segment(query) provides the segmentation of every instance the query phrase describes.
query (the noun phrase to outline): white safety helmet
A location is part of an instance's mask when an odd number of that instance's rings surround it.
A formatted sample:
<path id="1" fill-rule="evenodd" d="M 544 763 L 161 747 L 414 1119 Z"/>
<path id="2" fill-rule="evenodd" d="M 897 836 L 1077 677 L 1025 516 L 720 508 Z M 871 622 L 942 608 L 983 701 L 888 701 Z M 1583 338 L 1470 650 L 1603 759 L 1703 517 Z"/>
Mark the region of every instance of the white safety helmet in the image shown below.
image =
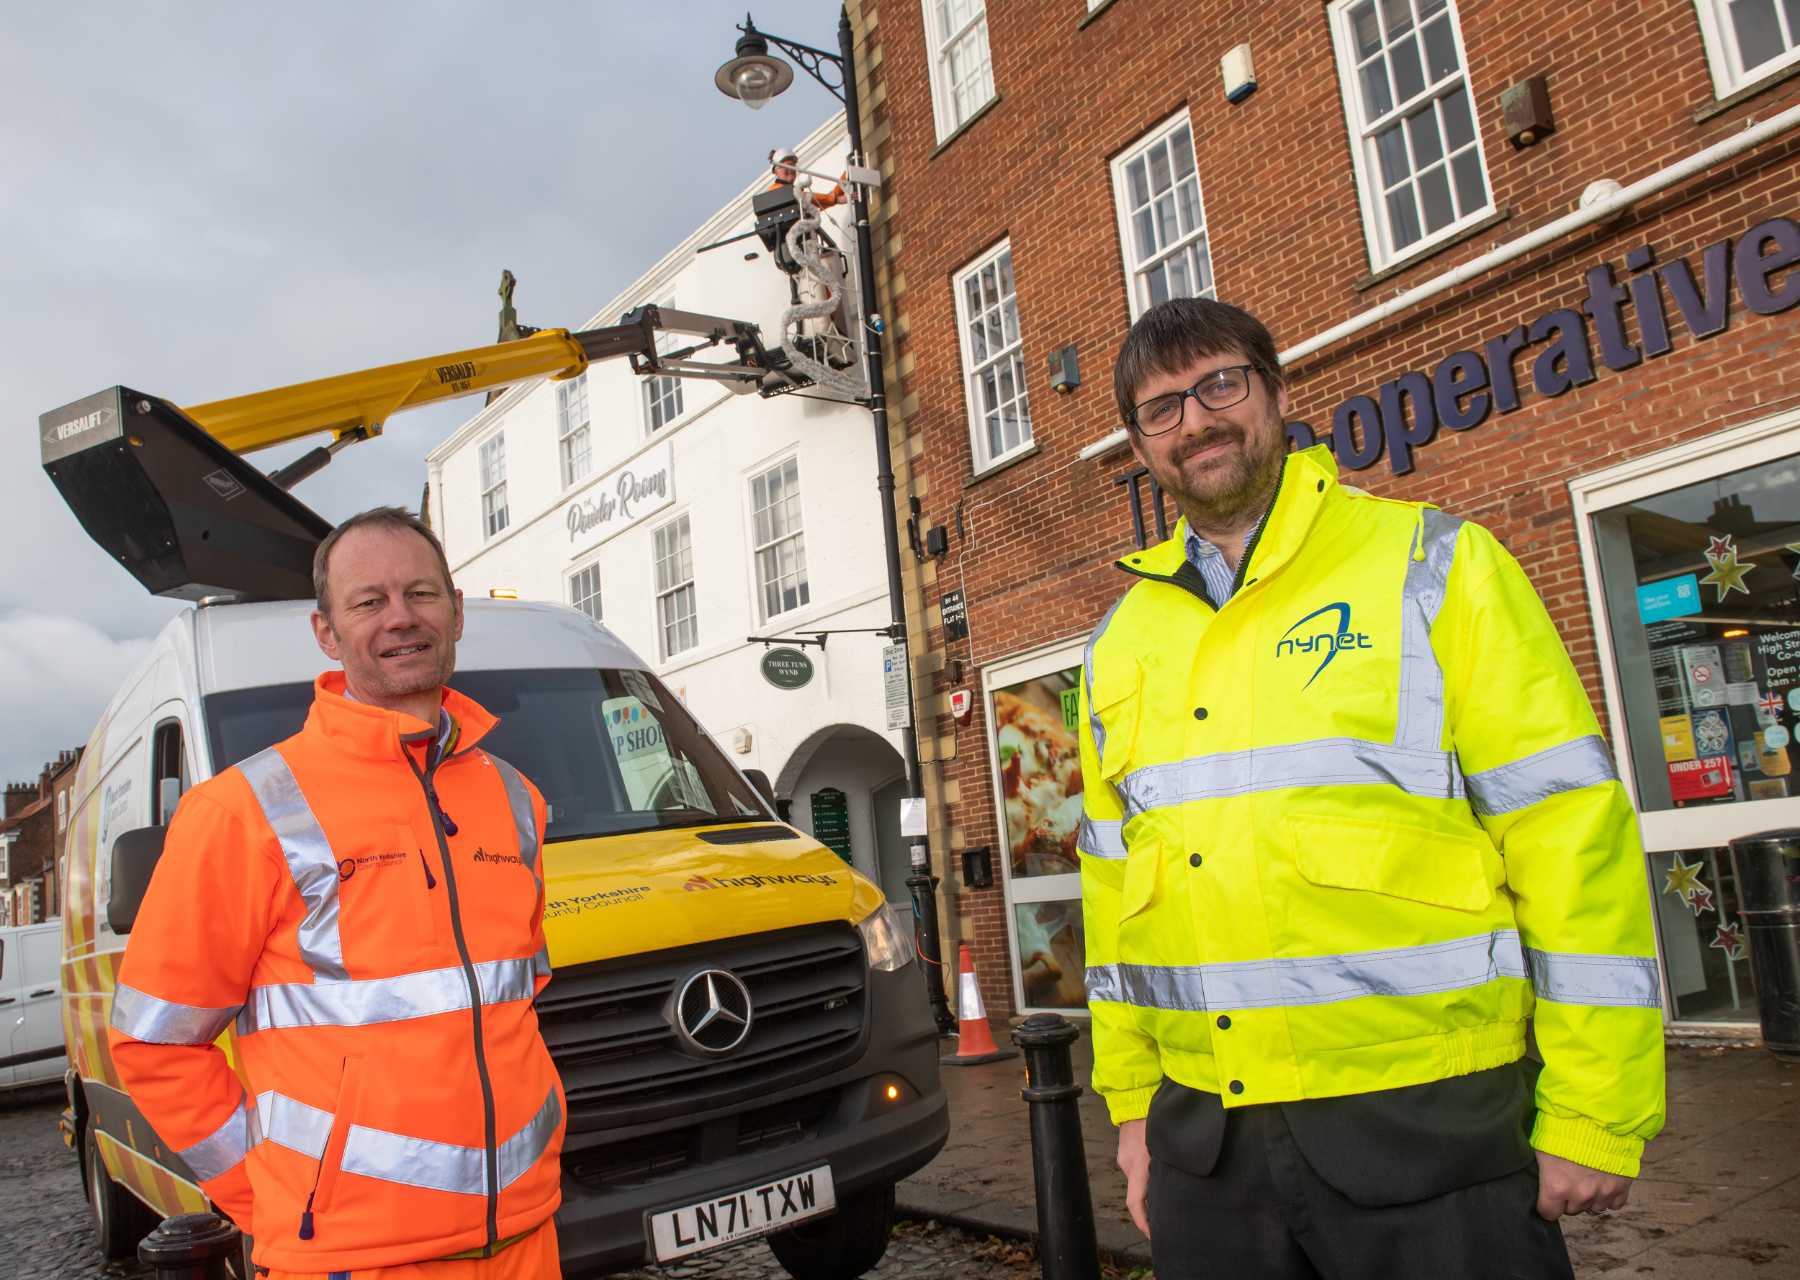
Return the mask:
<path id="1" fill-rule="evenodd" d="M 797 152 L 790 148 L 777 147 L 768 152 L 771 168 L 783 165 L 790 167 L 797 167 Z"/>

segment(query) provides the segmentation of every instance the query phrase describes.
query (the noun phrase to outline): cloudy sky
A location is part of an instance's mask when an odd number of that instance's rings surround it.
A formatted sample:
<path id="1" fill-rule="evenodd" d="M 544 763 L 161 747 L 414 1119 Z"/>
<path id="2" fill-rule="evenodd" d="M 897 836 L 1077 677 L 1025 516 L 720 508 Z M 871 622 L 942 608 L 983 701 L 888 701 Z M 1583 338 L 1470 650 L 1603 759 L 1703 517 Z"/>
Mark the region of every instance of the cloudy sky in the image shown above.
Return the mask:
<path id="1" fill-rule="evenodd" d="M 743 0 L 655 5 L 547 0 L 507 6 L 450 0 L 322 1 L 302 7 L 143 0 L 129 5 L 35 5 L 14 12 L 0 48 L 0 530 L 0 717 L 0 779 L 28 779 L 59 749 L 83 742 L 109 695 L 147 641 L 181 606 L 152 598 L 87 540 L 40 468 L 37 415 L 120 382 L 186 405 L 493 340 L 502 267 L 514 271 L 522 323 L 577 326 L 756 176 L 771 145 L 797 143 L 839 105 L 803 73 L 789 92 L 755 115 L 716 92 L 711 74 L 731 53 Z M 404 415 L 295 491 L 328 519 L 385 501 L 417 505 L 425 454 L 476 401 Z M 811 44 L 835 48 L 838 5 L 788 2 L 761 15 L 776 32 Z M 256 455 L 269 470 L 300 450 Z"/>

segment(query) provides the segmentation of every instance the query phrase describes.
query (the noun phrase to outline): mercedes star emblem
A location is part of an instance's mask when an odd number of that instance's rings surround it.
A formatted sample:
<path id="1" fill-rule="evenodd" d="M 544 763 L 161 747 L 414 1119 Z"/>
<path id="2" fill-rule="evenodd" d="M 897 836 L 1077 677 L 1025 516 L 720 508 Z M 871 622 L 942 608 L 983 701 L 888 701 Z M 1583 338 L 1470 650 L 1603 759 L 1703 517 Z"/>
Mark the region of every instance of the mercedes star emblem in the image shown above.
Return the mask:
<path id="1" fill-rule="evenodd" d="M 729 1053 L 741 1046 L 750 1032 L 753 1016 L 749 991 L 741 979 L 724 969 L 706 969 L 693 974 L 679 985 L 667 1011 L 668 1020 L 684 1050 L 699 1056 L 716 1057 Z"/>

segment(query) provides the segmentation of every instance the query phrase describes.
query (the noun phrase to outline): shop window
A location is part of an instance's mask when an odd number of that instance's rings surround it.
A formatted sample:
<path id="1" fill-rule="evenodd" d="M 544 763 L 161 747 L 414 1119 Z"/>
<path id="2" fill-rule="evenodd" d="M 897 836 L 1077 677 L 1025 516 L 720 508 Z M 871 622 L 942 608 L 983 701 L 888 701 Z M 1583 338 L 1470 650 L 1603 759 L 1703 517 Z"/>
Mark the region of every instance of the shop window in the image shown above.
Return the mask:
<path id="1" fill-rule="evenodd" d="M 1800 0 L 1695 0 L 1716 95 L 1720 99 L 1800 62 Z"/>
<path id="2" fill-rule="evenodd" d="M 977 473 L 1031 446 L 1032 434 L 1010 245 L 1004 243 L 958 274 L 954 282 L 975 468 Z"/>
<path id="3" fill-rule="evenodd" d="M 509 522 L 503 433 L 497 433 L 482 444 L 478 450 L 484 539 L 491 539 L 506 529 Z"/>
<path id="4" fill-rule="evenodd" d="M 1800 824 L 1800 778 L 1794 734 L 1800 723 L 1800 454 L 1781 455 L 1778 437 L 1759 446 L 1761 457 L 1713 474 L 1695 474 L 1718 464 L 1703 461 L 1647 478 L 1607 500 L 1590 499 L 1587 534 L 1611 656 L 1610 688 L 1618 743 L 1650 856 L 1649 871 L 1670 1010 L 1678 1020 L 1754 1021 L 1755 995 L 1728 841 L 1742 834 Z"/>
<path id="5" fill-rule="evenodd" d="M 968 121 L 995 96 L 984 0 L 924 0 L 927 33 L 930 44 L 930 78 L 938 142 L 942 141 Z"/>
<path id="6" fill-rule="evenodd" d="M 556 384 L 560 465 L 562 485 L 566 488 L 589 475 L 592 465 L 587 380 L 585 373 L 572 379 Z"/>
<path id="7" fill-rule="evenodd" d="M 661 656 L 666 659 L 697 645 L 697 615 L 690 522 L 685 514 L 655 530 L 654 539 L 656 605 Z"/>
<path id="8" fill-rule="evenodd" d="M 1185 110 L 1113 162 L 1112 177 L 1132 317 L 1169 298 L 1214 296 L 1212 270 L 1192 134 Z"/>
<path id="9" fill-rule="evenodd" d="M 1077 730 L 1080 648 L 1068 651 L 990 668 L 986 675 L 992 761 L 1003 844 L 1006 894 L 1014 945 L 1014 980 L 1021 1008 L 1085 1010 L 1085 942 L 1081 912 L 1077 833 L 1084 810 Z"/>
<path id="10" fill-rule="evenodd" d="M 790 458 L 751 479 L 755 574 L 763 620 L 805 606 L 810 599 L 800 501 L 797 458 Z"/>
<path id="11" fill-rule="evenodd" d="M 1371 264 L 1378 270 L 1428 249 L 1493 210 L 1455 10 L 1449 0 L 1337 0 L 1329 10 Z"/>
<path id="12" fill-rule="evenodd" d="M 602 621 L 600 574 L 599 563 L 595 561 L 584 566 L 568 577 L 568 595 L 570 605 L 588 616 L 597 623 Z"/>

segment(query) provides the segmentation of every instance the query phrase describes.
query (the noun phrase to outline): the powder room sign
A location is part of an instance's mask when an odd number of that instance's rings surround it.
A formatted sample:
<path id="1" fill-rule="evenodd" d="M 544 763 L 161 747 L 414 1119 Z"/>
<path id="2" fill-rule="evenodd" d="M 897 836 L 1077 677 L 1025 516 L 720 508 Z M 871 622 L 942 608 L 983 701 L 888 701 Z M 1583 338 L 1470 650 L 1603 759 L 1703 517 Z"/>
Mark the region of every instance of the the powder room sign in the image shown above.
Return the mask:
<path id="1" fill-rule="evenodd" d="M 568 503 L 563 519 L 573 552 L 606 541 L 646 517 L 672 504 L 675 498 L 672 467 L 672 443 L 666 441 L 605 475 Z"/>

